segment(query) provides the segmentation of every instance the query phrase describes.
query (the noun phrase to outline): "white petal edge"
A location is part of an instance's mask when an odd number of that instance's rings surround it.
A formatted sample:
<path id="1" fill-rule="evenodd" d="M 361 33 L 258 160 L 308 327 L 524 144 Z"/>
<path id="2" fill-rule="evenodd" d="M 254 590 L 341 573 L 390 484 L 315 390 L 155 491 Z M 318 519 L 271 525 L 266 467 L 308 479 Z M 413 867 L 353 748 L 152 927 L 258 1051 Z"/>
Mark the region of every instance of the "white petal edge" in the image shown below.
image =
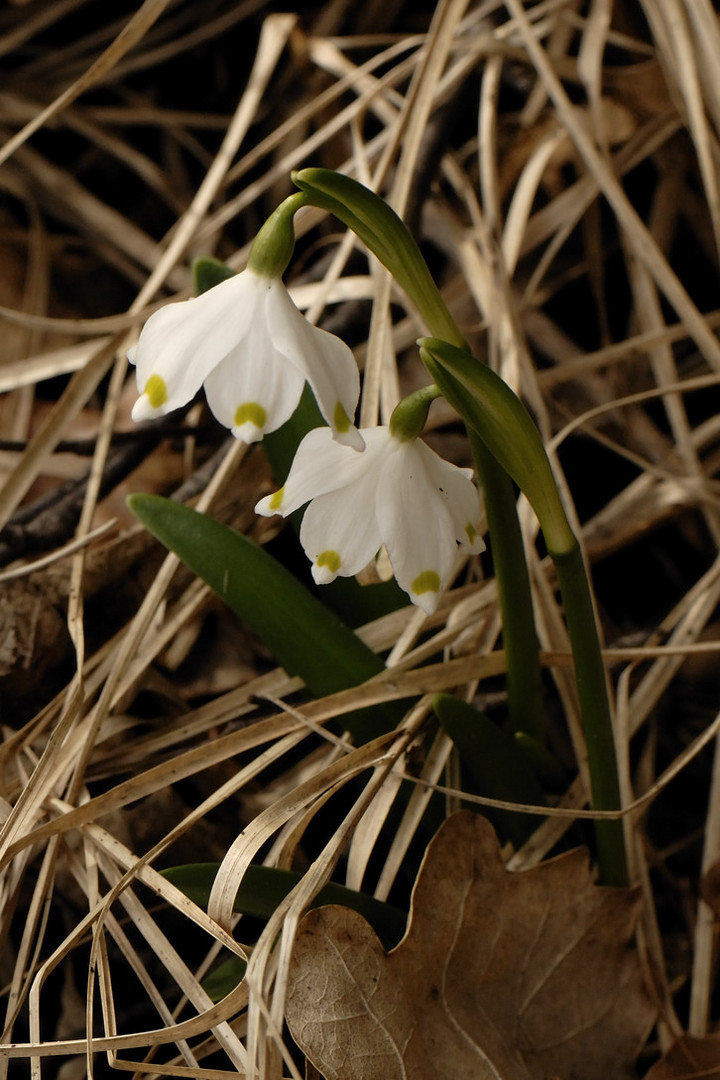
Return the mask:
<path id="1" fill-rule="evenodd" d="M 378 551 L 382 543 L 375 513 L 375 492 L 377 484 L 375 470 L 369 469 L 350 486 L 313 499 L 305 512 L 300 530 L 300 541 L 312 565 L 313 576 L 317 584 L 327 583 L 336 576 L 351 576 L 362 570 Z M 318 565 L 318 558 L 326 552 L 334 552 L 339 558 L 339 565 L 331 570 L 327 565 Z"/>
<path id="2" fill-rule="evenodd" d="M 363 433 L 366 449 L 361 452 L 340 444 L 333 439 L 331 429 L 324 427 L 318 427 L 309 432 L 300 443 L 284 486 L 281 506 L 273 509 L 270 505 L 274 497 L 268 496 L 256 505 L 256 513 L 267 516 L 277 513 L 287 516 L 312 499 L 355 484 L 367 469 L 371 468 L 381 449 L 380 444 L 373 439 L 372 432 L 379 429 L 365 429 Z"/>
<path id="3" fill-rule="evenodd" d="M 168 413 L 190 401 L 213 369 L 244 337 L 253 320 L 259 316 L 258 308 L 266 287 L 265 280 L 245 270 L 197 297 L 167 305 L 152 314 L 144 326 L 129 359 L 136 365 L 138 388 L 141 394 L 149 378 L 156 373 L 162 377 L 167 387 L 167 399 L 159 411 Z"/>
<path id="4" fill-rule="evenodd" d="M 303 375 L 274 350 L 266 326 L 259 324 L 250 330 L 241 346 L 235 347 L 208 376 L 205 382 L 205 390 L 209 406 L 218 420 L 231 430 L 235 437 L 246 442 L 258 441 L 264 434 L 274 431 L 287 421 L 296 409 L 304 387 Z M 258 405 L 265 415 L 262 423 L 249 422 L 237 424 L 237 412 L 242 405 Z"/>
<path id="5" fill-rule="evenodd" d="M 142 394 L 136 401 L 131 411 L 131 419 L 135 422 L 141 422 L 156 418 L 164 414 L 164 408 L 156 408 L 151 405 L 148 395 Z"/>
<path id="6" fill-rule="evenodd" d="M 274 345 L 287 359 L 301 370 L 312 389 L 321 413 L 331 428 L 336 440 L 359 450 L 363 448 L 362 438 L 352 421 L 359 398 L 360 385 L 358 368 L 351 350 L 340 338 L 311 324 L 298 310 L 284 286 L 269 291 L 266 299 L 267 319 Z M 351 423 L 349 428 L 340 429 L 336 425 L 336 410 L 339 405 Z"/>
<path id="7" fill-rule="evenodd" d="M 386 468 L 379 477 L 377 514 L 380 530 L 398 583 L 414 602 L 429 614 L 433 612 L 457 562 L 457 548 L 454 525 L 443 496 L 434 484 L 435 477 L 428 474 L 429 455 L 439 463 L 446 464 L 425 444 L 419 441 L 400 445 L 399 450 L 390 457 Z M 412 587 L 424 573 L 437 575 L 439 589 L 418 592 Z"/>

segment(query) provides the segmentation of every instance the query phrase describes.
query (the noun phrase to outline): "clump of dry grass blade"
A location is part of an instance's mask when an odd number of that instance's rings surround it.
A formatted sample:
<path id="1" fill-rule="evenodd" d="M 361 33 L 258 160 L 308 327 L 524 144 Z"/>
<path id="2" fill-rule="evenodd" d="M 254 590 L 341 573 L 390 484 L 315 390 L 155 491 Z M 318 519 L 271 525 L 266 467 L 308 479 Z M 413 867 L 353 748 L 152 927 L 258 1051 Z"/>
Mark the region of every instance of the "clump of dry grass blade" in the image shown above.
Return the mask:
<path id="1" fill-rule="evenodd" d="M 289 170 L 315 163 L 347 171 L 386 195 L 426 246 L 449 304 L 473 345 L 527 401 L 540 426 L 593 569 L 616 697 L 618 741 L 632 872 L 644 890 L 641 943 L 660 1014 L 652 1050 L 665 1049 L 684 1028 L 699 1037 L 715 1030 L 713 870 L 720 856 L 718 771 L 709 759 L 717 731 L 717 612 L 719 596 L 717 271 L 719 242 L 720 24 L 709 0 L 541 0 L 441 0 L 434 6 L 325 4 L 291 16 L 265 0 L 195 4 L 182 0 L 91 6 L 80 0 L 17 0 L 0 11 L 3 225 L 0 285 L 0 486 L 2 744 L 0 748 L 2 1072 L 80 1075 L 110 1066 L 143 1075 L 303 1075 L 283 1036 L 285 965 L 299 917 L 343 856 L 346 883 L 388 898 L 434 788 L 455 808 L 460 802 L 451 744 L 439 734 L 419 765 L 408 764 L 438 689 L 492 705 L 502 667 L 496 590 L 479 564 L 471 566 L 431 619 L 407 607 L 359 629 L 362 639 L 387 656 L 388 676 L 330 698 L 292 708 L 298 687 L 229 614 L 131 521 L 122 501 L 129 490 L 174 491 L 264 541 L 275 529 L 248 510 L 271 483 L 260 450 L 226 444 L 199 404 L 174 423 L 133 431 L 125 351 L 152 305 L 190 292 L 190 256 L 213 253 L 240 269 L 257 226 L 289 190 Z M 319 213 L 306 212 L 288 284 L 301 309 L 351 339 L 364 371 L 361 424 L 377 423 L 422 376 L 412 345 L 423 329 L 386 277 Z M 582 821 L 587 789 L 565 631 L 534 519 L 521 505 L 556 743 L 578 776 L 510 866 L 532 867 Z M 233 897 L 248 861 L 293 868 L 313 857 L 305 876 L 258 936 L 233 914 Z M 417 697 L 397 731 L 362 748 L 319 734 L 326 722 L 371 701 Z M 159 867 L 214 858 L 222 864 L 207 914 L 158 874 Z M 227 953 L 249 957 L 246 980 L 216 1004 L 203 988 L 203 976 Z M 468 453 L 449 408 L 436 408 L 433 437 L 461 464 Z M 378 855 L 378 841 L 402 776 L 417 785 L 389 845 Z M 329 799 L 347 789 L 335 831 L 314 837 L 313 820 Z M 347 783 L 360 773 L 371 776 L 359 793 Z"/>

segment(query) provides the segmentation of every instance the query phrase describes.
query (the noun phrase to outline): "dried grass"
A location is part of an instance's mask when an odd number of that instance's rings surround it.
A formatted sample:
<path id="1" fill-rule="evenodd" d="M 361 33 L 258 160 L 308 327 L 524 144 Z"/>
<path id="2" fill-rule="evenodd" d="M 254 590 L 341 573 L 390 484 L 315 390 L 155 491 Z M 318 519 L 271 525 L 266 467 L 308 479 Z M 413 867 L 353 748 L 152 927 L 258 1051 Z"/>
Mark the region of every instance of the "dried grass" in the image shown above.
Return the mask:
<path id="1" fill-rule="evenodd" d="M 199 507 L 266 539 L 270 527 L 248 512 L 269 482 L 257 453 L 225 446 L 195 407 L 184 422 L 106 493 L 101 485 L 135 398 L 124 352 L 153 305 L 190 292 L 189 258 L 211 251 L 242 268 L 255 229 L 289 188 L 289 170 L 317 162 L 347 171 L 383 192 L 433 246 L 445 294 L 471 341 L 533 408 L 598 580 L 616 696 L 618 740 L 634 874 L 645 890 L 644 948 L 662 1012 L 656 1042 L 664 1047 L 685 1024 L 697 1036 L 713 1029 L 715 913 L 697 890 L 720 856 L 718 769 L 701 752 L 717 736 L 718 493 L 718 323 L 720 24 L 709 0 L 484 1 L 441 0 L 424 23 L 398 5 L 375 5 L 366 23 L 338 2 L 303 18 L 276 13 L 268 2 L 196 4 L 148 0 L 132 14 L 89 18 L 82 0 L 18 0 L 0 13 L 3 190 L 0 523 L 12 531 L 3 575 L 0 915 L 4 1020 L 0 1070 L 37 1076 L 61 1057 L 63 1079 L 110 1066 L 144 1076 L 301 1076 L 282 1038 L 286 963 L 299 917 L 345 855 L 346 882 L 388 897 L 433 789 L 458 806 L 457 766 L 443 734 L 428 748 L 412 797 L 377 870 L 379 837 L 438 688 L 482 699 L 503 667 L 496 589 L 473 568 L 431 618 L 407 608 L 360 629 L 363 639 L 388 656 L 388 673 L 350 691 L 293 708 L 299 683 L 277 670 L 208 593 L 146 539 L 123 508 L 127 490 L 167 490 L 192 480 Z M 400 395 L 422 378 L 411 345 L 423 328 L 383 271 L 356 269 L 353 242 L 309 210 L 298 218 L 305 277 L 288 280 L 297 302 L 315 320 L 369 305 L 373 313 L 355 350 L 364 367 L 362 422 L 387 418 Z M 248 949 L 231 903 L 248 862 L 295 866 L 317 813 L 341 790 L 349 793 L 335 833 L 320 846 L 300 883 Z M 534 546 L 537 524 L 521 502 L 546 670 L 554 681 L 557 730 L 569 729 L 583 765 L 567 645 L 550 566 Z M 418 697 L 397 731 L 359 749 L 323 732 L 323 724 L 367 703 Z M 577 779 L 510 864 L 521 868 L 542 858 L 588 810 L 585 786 Z M 210 858 L 222 862 L 207 914 L 182 895 L 155 867 Z M 249 959 L 246 980 L 215 1005 L 201 983 L 222 948 Z M 633 564 L 621 557 L 638 550 L 655 560 L 656 602 L 633 598 Z M 75 481 L 74 517 L 27 529 L 44 506 L 57 507 L 60 482 Z M 201 63 L 197 107 L 167 106 L 184 68 L 189 79 Z M 439 407 L 433 423 L 448 452 L 466 457 L 464 443 L 446 432 L 452 414 Z M 93 603 L 109 591 L 121 595 L 116 611 Z M 228 66 L 239 40 L 246 42 L 242 68 Z M 693 797 L 672 830 L 679 792 Z M 359 794 L 349 781 L 370 772 Z"/>

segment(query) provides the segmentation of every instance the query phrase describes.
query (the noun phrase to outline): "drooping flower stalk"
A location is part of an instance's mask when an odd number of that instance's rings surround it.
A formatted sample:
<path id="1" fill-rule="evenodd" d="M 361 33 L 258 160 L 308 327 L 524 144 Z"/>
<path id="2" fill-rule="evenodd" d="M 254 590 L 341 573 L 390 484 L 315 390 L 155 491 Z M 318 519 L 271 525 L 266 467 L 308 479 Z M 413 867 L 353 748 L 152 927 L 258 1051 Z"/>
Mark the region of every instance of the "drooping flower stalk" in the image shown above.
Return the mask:
<path id="1" fill-rule="evenodd" d="M 494 470 L 504 469 L 526 494 L 537 516 L 558 573 L 574 660 L 590 773 L 593 804 L 597 810 L 620 810 L 620 793 L 609 695 L 591 593 L 579 543 L 567 519 L 542 441 L 525 407 L 501 379 L 466 351 L 465 344 L 410 234 L 392 209 L 372 192 L 350 178 L 321 169 L 306 169 L 292 177 L 309 203 L 327 209 L 354 231 L 394 276 L 421 313 L 434 338 L 420 343 L 422 356 L 437 385 L 489 451 L 476 462 L 487 497 L 507 500 L 508 483 L 493 483 Z M 627 884 L 627 869 L 622 822 L 606 819 L 595 822 L 601 879 L 607 884 Z M 532 639 L 527 626 L 514 637 L 534 673 L 538 668 L 537 648 L 527 648 Z M 529 587 L 522 612 L 512 612 L 516 605 L 505 603 L 502 610 L 526 620 L 533 618 Z M 516 515 L 509 515 L 506 506 L 502 514 L 492 515 L 505 528 L 519 529 Z M 498 589 L 508 591 L 507 574 L 505 580 L 498 579 Z M 504 539 L 490 535 L 494 548 Z M 505 573 L 501 559 L 498 570 Z"/>
<path id="2" fill-rule="evenodd" d="M 133 420 L 151 419 L 185 405 L 204 386 L 209 406 L 217 418 L 239 439 L 250 444 L 280 427 L 294 413 L 307 380 L 335 438 L 360 450 L 363 444 L 352 421 L 359 397 L 359 373 L 351 350 L 341 339 L 310 324 L 293 304 L 281 277 L 292 253 L 294 241 L 292 218 L 304 198 L 300 193 L 284 201 L 257 235 L 245 270 L 192 299 L 161 308 L 147 321 L 129 358 L 136 366 L 140 396 L 132 411 Z"/>
<path id="3" fill-rule="evenodd" d="M 541 741 L 544 734 L 541 692 L 541 674 L 531 595 L 515 498 L 511 483 L 494 457 L 478 446 L 479 453 L 474 455 L 480 485 L 484 492 L 490 537 L 503 620 L 504 641 L 511 645 L 506 650 L 508 704 L 511 722 L 516 731 L 524 730 Z M 390 272 L 418 309 L 433 336 L 464 349 L 465 341 L 445 303 L 414 239 L 394 210 L 375 194 L 351 178 L 325 169 L 306 169 L 293 175 L 293 180 L 310 203 L 327 210 L 353 230 Z"/>
<path id="4" fill-rule="evenodd" d="M 607 680 L 590 586 L 580 545 L 567 518 L 539 432 L 521 401 L 495 373 L 480 363 L 470 353 L 435 339 L 419 341 L 423 361 L 446 398 L 461 414 L 469 429 L 477 433 L 526 495 L 538 519 L 557 574 L 573 656 L 587 754 L 593 807 L 603 811 L 619 810 L 621 805 L 617 760 Z M 622 821 L 602 818 L 595 823 L 599 865 L 603 884 L 626 885 L 628 875 Z"/>
<path id="5" fill-rule="evenodd" d="M 318 583 L 359 571 L 384 543 L 399 582 L 415 602 L 431 613 L 454 567 L 457 550 L 480 551 L 478 496 L 468 473 L 442 461 L 418 438 L 434 388 L 399 406 L 388 427 L 357 431 L 352 421 L 359 394 L 359 376 L 350 350 L 337 338 L 308 324 L 292 303 L 280 279 L 294 248 L 293 214 L 307 203 L 328 209 L 356 233 L 389 270 L 420 311 L 433 337 L 421 341 L 421 354 L 437 386 L 468 424 L 480 479 L 486 493 L 506 637 L 510 707 L 517 727 L 539 726 L 539 663 L 530 592 L 510 476 L 524 490 L 535 510 L 557 569 L 574 656 L 590 770 L 593 804 L 599 809 L 619 809 L 619 791 L 608 692 L 589 586 L 579 545 L 567 520 L 539 434 L 521 402 L 497 376 L 471 356 L 410 234 L 388 205 L 353 180 L 325 170 L 305 170 L 293 178 L 302 191 L 286 200 L 258 234 L 246 270 L 194 299 L 162 309 L 150 318 L 133 353 L 141 395 L 132 414 L 138 419 L 161 414 L 188 402 L 204 383 L 210 407 L 237 437 L 249 443 L 282 425 L 295 409 L 307 380 L 329 427 L 310 431 L 300 446 L 284 488 L 257 504 L 258 513 L 287 513 L 309 501 L 301 535 Z M 597 828 L 599 862 L 603 881 L 622 885 L 627 877 L 622 829 L 618 821 L 602 820 Z"/>

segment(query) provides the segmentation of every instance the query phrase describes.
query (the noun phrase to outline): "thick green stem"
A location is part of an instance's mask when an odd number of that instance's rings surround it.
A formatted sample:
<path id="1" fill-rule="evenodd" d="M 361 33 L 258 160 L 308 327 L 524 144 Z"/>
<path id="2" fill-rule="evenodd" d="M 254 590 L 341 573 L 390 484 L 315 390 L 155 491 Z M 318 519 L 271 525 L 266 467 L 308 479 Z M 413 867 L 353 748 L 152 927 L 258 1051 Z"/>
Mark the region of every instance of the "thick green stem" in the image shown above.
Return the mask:
<path id="1" fill-rule="evenodd" d="M 542 690 L 541 669 L 534 618 L 530 582 L 517 510 L 515 491 L 510 477 L 499 465 L 476 432 L 468 427 L 469 439 L 483 493 L 502 617 L 509 717 L 513 730 L 526 732 L 544 744 L 545 732 L 542 707 Z"/>
<path id="2" fill-rule="evenodd" d="M 530 642 L 531 598 L 514 499 L 510 499 L 510 476 L 526 494 L 538 518 L 557 570 L 574 658 L 591 781 L 593 806 L 600 810 L 619 810 L 620 796 L 608 690 L 589 585 L 579 545 L 564 512 L 547 455 L 537 428 L 518 397 L 492 372 L 467 352 L 464 340 L 448 310 L 411 235 L 395 212 L 378 196 L 350 178 L 323 169 L 307 169 L 292 176 L 308 203 L 329 210 L 357 235 L 393 275 L 417 307 L 435 338 L 420 341 L 422 358 L 434 380 L 487 450 L 478 455 L 503 614 L 507 651 L 534 652 L 528 686 L 521 691 L 522 661 L 511 657 L 513 694 L 537 694 L 536 644 Z M 601 879 L 607 884 L 627 884 L 627 868 L 621 822 L 608 819 L 595 823 Z M 532 716 L 540 704 L 530 705 Z M 507 554 L 500 549 L 507 543 Z"/>
<path id="3" fill-rule="evenodd" d="M 550 552 L 557 574 L 572 651 L 588 760 L 593 808 L 597 810 L 618 810 L 621 805 L 616 753 L 606 674 L 602 656 L 590 587 L 579 543 L 575 541 L 571 549 L 561 552 Z M 601 884 L 625 886 L 629 883 L 622 824 L 620 820 L 605 819 L 594 822 L 601 880 Z"/>
<path id="4" fill-rule="evenodd" d="M 589 582 L 578 542 L 566 516 L 549 461 L 537 428 L 519 399 L 501 379 L 470 354 L 440 341 L 422 341 L 421 354 L 430 372 L 448 400 L 489 449 L 488 453 L 497 458 L 528 498 L 539 521 L 557 573 L 573 655 L 591 782 L 592 805 L 596 810 L 618 810 L 621 804 L 611 711 L 607 683 Z M 622 822 L 610 819 L 596 821 L 597 852 L 601 879 L 605 884 L 627 885 L 627 869 Z"/>

